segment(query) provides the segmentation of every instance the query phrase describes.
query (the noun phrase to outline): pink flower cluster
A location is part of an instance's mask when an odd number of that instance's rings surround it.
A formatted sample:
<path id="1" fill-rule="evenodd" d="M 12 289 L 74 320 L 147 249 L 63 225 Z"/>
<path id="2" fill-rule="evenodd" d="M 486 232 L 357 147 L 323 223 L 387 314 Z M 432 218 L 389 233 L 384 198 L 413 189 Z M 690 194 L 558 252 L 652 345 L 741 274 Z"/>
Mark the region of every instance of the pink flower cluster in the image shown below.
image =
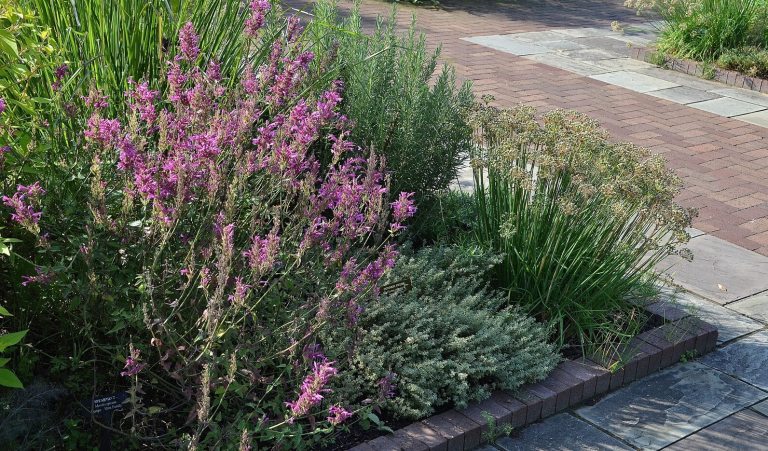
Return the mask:
<path id="1" fill-rule="evenodd" d="M 258 35 L 260 30 L 264 25 L 266 13 L 270 10 L 271 6 L 269 0 L 251 0 L 250 7 L 251 12 L 249 17 L 245 23 L 245 34 L 252 38 L 256 38 Z"/>
<path id="2" fill-rule="evenodd" d="M 290 422 L 296 418 L 307 415 L 313 407 L 320 403 L 324 398 L 324 394 L 332 392 L 326 387 L 331 378 L 337 375 L 337 370 L 334 366 L 336 362 L 330 361 L 324 358 L 314 362 L 312 372 L 305 379 L 301 387 L 300 393 L 298 397 L 295 401 L 285 403 L 290 410 Z"/>
<path id="3" fill-rule="evenodd" d="M 35 206 L 39 204 L 40 199 L 45 193 L 38 181 L 33 184 L 28 186 L 18 184 L 16 193 L 12 197 L 4 196 L 2 198 L 3 204 L 15 211 L 11 215 L 11 219 L 31 231 L 36 231 L 38 228 L 38 223 L 43 213 L 36 211 Z"/>
<path id="4" fill-rule="evenodd" d="M 125 362 L 124 369 L 120 374 L 121 376 L 128 377 L 134 376 L 140 372 L 146 367 L 145 363 L 139 363 L 140 351 L 137 349 L 132 349 L 129 356 L 127 357 Z"/>

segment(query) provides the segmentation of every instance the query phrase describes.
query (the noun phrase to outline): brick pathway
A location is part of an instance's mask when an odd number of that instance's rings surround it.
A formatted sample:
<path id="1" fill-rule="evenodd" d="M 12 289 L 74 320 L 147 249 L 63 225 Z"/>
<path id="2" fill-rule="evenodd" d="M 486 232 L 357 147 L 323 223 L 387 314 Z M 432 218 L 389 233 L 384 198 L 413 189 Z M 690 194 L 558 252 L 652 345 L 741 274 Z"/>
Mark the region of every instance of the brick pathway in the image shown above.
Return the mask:
<path id="1" fill-rule="evenodd" d="M 598 120 L 619 140 L 626 140 L 664 154 L 670 164 L 685 181 L 686 186 L 679 199 L 682 205 L 699 208 L 699 216 L 693 224 L 696 228 L 748 249 L 768 256 L 768 129 L 733 119 L 726 118 L 605 83 L 530 60 L 461 40 L 466 37 L 581 27 L 608 28 L 614 19 L 624 24 L 643 22 L 633 12 L 621 6 L 623 0 L 528 0 L 506 1 L 472 0 L 442 0 L 443 8 L 439 10 L 402 6 L 398 13 L 401 23 L 407 24 L 412 14 L 416 15 L 419 28 L 426 33 L 429 45 L 443 44 L 443 60 L 455 66 L 459 77 L 473 81 L 477 95 L 492 94 L 503 107 L 525 102 L 541 109 L 568 108 L 583 112 Z M 378 1 L 366 0 L 361 11 L 367 25 L 372 24 L 376 16 L 389 14 L 390 5 Z M 341 8 L 349 7 L 350 1 L 340 0 Z M 307 2 L 291 0 L 287 4 L 300 5 Z"/>

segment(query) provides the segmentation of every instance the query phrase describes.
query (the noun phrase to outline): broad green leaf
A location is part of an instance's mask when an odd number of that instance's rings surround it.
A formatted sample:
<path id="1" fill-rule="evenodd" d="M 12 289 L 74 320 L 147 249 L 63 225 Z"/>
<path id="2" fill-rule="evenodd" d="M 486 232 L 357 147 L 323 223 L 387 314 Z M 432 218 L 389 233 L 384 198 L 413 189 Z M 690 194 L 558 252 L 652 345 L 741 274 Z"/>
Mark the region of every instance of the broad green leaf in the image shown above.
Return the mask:
<path id="1" fill-rule="evenodd" d="M 22 331 L 0 335 L 0 351 L 2 351 L 9 347 L 14 345 L 20 342 L 26 334 L 27 330 Z"/>
<path id="2" fill-rule="evenodd" d="M 0 307 L 0 316 L 2 317 L 6 317 L 13 316 L 5 307 L 1 306 Z"/>
<path id="3" fill-rule="evenodd" d="M 8 55 L 18 59 L 19 55 L 18 50 L 15 38 L 11 33 L 6 30 L 0 30 L 0 50 L 1 50 Z"/>
<path id="4" fill-rule="evenodd" d="M 0 255 L 3 255 L 10 256 L 10 250 L 8 246 L 4 243 L 0 242 Z"/>
<path id="5" fill-rule="evenodd" d="M 13 388 L 24 388 L 22 383 L 14 373 L 8 369 L 0 368 L 0 385 L 3 386 Z"/>
<path id="6" fill-rule="evenodd" d="M 2 367 L 6 365 L 10 360 L 10 358 L 0 358 L 0 367 Z"/>

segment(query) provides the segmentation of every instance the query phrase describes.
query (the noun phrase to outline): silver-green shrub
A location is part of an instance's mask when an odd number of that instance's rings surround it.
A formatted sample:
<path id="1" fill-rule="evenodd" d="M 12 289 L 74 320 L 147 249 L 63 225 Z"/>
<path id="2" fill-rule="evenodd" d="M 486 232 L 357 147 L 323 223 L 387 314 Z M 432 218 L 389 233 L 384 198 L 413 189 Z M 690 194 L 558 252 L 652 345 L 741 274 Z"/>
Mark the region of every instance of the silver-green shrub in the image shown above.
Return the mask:
<path id="1" fill-rule="evenodd" d="M 500 262 L 499 257 L 479 249 L 466 249 L 453 246 L 426 248 L 411 256 L 401 258 L 388 278 L 389 283 L 400 284 L 409 280 L 410 288 L 383 295 L 365 310 L 360 319 L 360 333 L 353 358 L 341 390 L 351 390 L 345 397 L 378 400 L 389 413 L 402 418 L 422 418 L 447 405 L 463 406 L 470 402 L 487 398 L 494 389 L 515 389 L 524 383 L 538 380 L 546 376 L 559 360 L 555 347 L 547 342 L 548 331 L 543 326 L 513 308 L 505 308 L 505 294 L 488 289 L 486 278 L 491 268 Z M 367 387 L 377 387 L 380 391 L 372 392 Z"/>

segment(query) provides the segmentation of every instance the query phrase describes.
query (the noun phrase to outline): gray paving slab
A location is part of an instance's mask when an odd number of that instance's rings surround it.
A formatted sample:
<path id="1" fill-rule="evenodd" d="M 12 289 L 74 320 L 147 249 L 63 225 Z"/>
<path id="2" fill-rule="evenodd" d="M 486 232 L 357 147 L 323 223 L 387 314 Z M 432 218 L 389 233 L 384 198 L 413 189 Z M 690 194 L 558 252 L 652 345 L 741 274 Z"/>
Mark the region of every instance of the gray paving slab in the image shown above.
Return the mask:
<path id="1" fill-rule="evenodd" d="M 763 401 L 761 402 L 756 404 L 751 407 L 754 410 L 768 417 L 768 401 Z"/>
<path id="2" fill-rule="evenodd" d="M 608 432 L 641 449 L 660 449 L 731 414 L 766 398 L 768 394 L 734 378 L 695 362 L 688 362 L 651 375 L 607 396 L 593 406 L 582 407 L 576 411 L 578 415 Z"/>
<path id="3" fill-rule="evenodd" d="M 549 49 L 555 50 L 559 50 L 563 51 L 570 50 L 587 49 L 588 47 L 584 45 L 579 43 L 575 40 L 571 38 L 572 39 L 562 40 L 542 41 L 536 42 L 536 44 Z"/>
<path id="4" fill-rule="evenodd" d="M 722 116 L 729 117 L 737 116 L 767 109 L 766 107 L 734 99 L 733 98 L 721 97 L 721 98 L 695 103 L 689 104 L 688 106 Z"/>
<path id="5" fill-rule="evenodd" d="M 611 70 L 599 65 L 575 60 L 562 55 L 558 53 L 547 53 L 527 56 L 525 58 L 529 59 L 581 75 L 586 76 L 608 73 Z"/>
<path id="6" fill-rule="evenodd" d="M 694 238 L 705 234 L 704 232 L 698 229 L 691 227 L 685 229 L 690 236 L 690 238 Z"/>
<path id="7" fill-rule="evenodd" d="M 525 41 L 538 43 L 542 41 L 561 41 L 567 39 L 572 39 L 572 37 L 566 34 L 562 33 L 557 30 L 553 30 L 549 31 L 529 32 L 517 33 L 513 35 L 516 39 L 524 40 Z"/>
<path id="8" fill-rule="evenodd" d="M 579 43 L 587 45 L 588 47 L 600 49 L 615 53 L 627 58 L 629 50 L 627 42 L 622 40 L 616 39 L 612 36 L 607 36 L 603 37 L 594 37 L 578 38 Z"/>
<path id="9" fill-rule="evenodd" d="M 686 86 L 680 86 L 671 88 L 649 92 L 649 95 L 681 104 L 686 104 L 715 99 L 721 97 L 716 94 Z"/>
<path id="10" fill-rule="evenodd" d="M 763 323 L 768 324 L 768 293 L 761 293 L 727 305 L 727 308 L 733 310 Z"/>
<path id="11" fill-rule="evenodd" d="M 604 450 L 629 450 L 633 449 L 618 440 L 603 432 L 586 422 L 576 418 L 571 414 L 563 413 L 527 427 L 517 436 L 500 438 L 496 443 L 497 448 L 507 451 L 529 451 Z"/>
<path id="12" fill-rule="evenodd" d="M 736 116 L 733 118 L 750 123 L 756 125 L 764 127 L 768 127 L 768 110 L 765 110 L 757 112 L 738 116 Z"/>
<path id="13" fill-rule="evenodd" d="M 517 40 L 511 35 L 504 36 L 500 35 L 491 35 L 489 36 L 481 36 L 466 38 L 462 38 L 463 40 L 488 47 L 497 50 L 520 56 L 552 52 L 553 50 L 528 42 Z"/>
<path id="14" fill-rule="evenodd" d="M 764 328 L 764 325 L 739 313 L 700 297 L 692 293 L 682 290 L 680 290 L 675 293 L 667 296 L 670 301 L 676 304 L 685 311 L 717 327 L 718 331 L 718 344 L 724 343 Z"/>
<path id="15" fill-rule="evenodd" d="M 646 75 L 632 71 L 619 71 L 610 73 L 594 75 L 589 78 L 591 78 L 622 87 L 641 93 L 663 89 L 671 88 L 679 85 L 675 83 Z"/>
<path id="16" fill-rule="evenodd" d="M 738 340 L 703 357 L 700 362 L 764 390 L 768 390 L 768 332 L 758 332 Z"/>
<path id="17" fill-rule="evenodd" d="M 693 253 L 693 261 L 689 262 L 677 256 L 669 256 L 657 265 L 657 269 L 670 275 L 675 283 L 690 291 L 722 305 L 768 290 L 768 257 L 747 250 L 710 235 L 703 235 L 690 240 L 687 246 Z"/>
<path id="18" fill-rule="evenodd" d="M 768 449 L 768 418 L 748 409 L 746 409 L 706 428 L 666 448 L 667 451 L 685 451 L 696 450 L 719 451 L 747 451 Z"/>
<path id="19" fill-rule="evenodd" d="M 602 49 L 592 48 L 586 48 L 588 49 L 578 50 L 562 51 L 563 55 L 576 60 L 590 62 L 597 62 L 605 60 L 625 57 L 620 53 Z"/>
<path id="20" fill-rule="evenodd" d="M 627 70 L 634 71 L 638 69 L 642 69 L 653 66 L 645 62 L 624 57 L 622 58 L 618 58 L 602 60 L 595 62 L 599 65 L 611 69 L 611 71 Z"/>
<path id="21" fill-rule="evenodd" d="M 586 27 L 584 28 L 560 29 L 556 29 L 557 32 L 578 38 L 591 37 L 597 37 L 610 36 L 621 35 L 621 33 L 615 32 L 608 28 L 602 28 Z"/>
<path id="22" fill-rule="evenodd" d="M 637 35 L 629 35 L 613 36 L 613 39 L 621 40 L 622 41 L 633 47 L 645 47 L 655 41 L 655 36 L 639 34 Z"/>
<path id="23" fill-rule="evenodd" d="M 722 84 L 698 78 L 693 76 L 662 68 L 656 67 L 647 67 L 649 68 L 636 70 L 636 72 L 669 81 L 682 86 L 686 86 L 705 91 L 722 88 Z"/>
<path id="24" fill-rule="evenodd" d="M 744 89 L 732 88 L 725 88 L 721 89 L 715 89 L 710 91 L 714 93 L 723 96 L 766 107 L 768 107 L 768 95 Z"/>

